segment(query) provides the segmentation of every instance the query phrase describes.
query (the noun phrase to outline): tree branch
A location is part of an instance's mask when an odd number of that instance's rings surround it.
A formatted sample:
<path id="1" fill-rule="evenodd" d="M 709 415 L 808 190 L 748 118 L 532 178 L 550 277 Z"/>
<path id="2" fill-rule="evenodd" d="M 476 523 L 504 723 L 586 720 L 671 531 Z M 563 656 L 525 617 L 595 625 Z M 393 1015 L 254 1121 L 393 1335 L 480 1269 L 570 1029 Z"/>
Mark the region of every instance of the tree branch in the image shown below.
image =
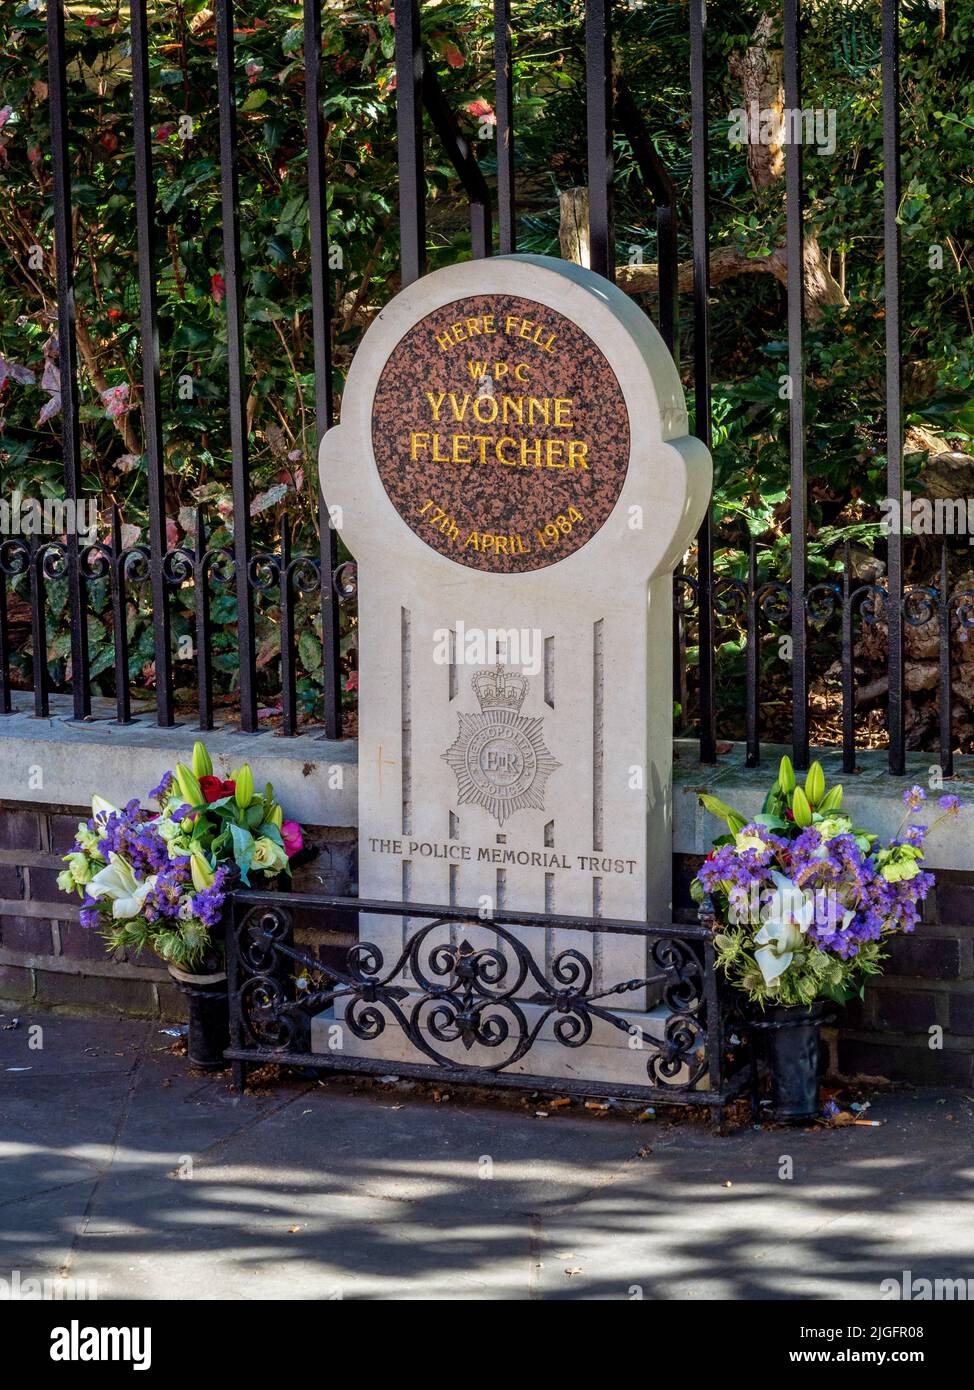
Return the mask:
<path id="1" fill-rule="evenodd" d="M 804 240 L 804 283 L 807 319 L 811 322 L 817 321 L 826 306 L 848 306 L 846 296 L 829 270 L 817 240 L 806 233 Z M 736 247 L 722 246 L 713 249 L 710 256 L 710 286 L 741 274 L 769 273 L 787 287 L 787 267 L 786 248 L 780 247 L 767 256 L 750 256 Z M 560 193 L 560 221 L 559 238 L 563 258 L 584 265 L 588 264 L 588 194 L 586 188 L 573 188 Z M 659 293 L 659 266 L 655 261 L 640 264 L 623 264 L 616 267 L 616 283 L 628 294 Z M 677 287 L 680 293 L 690 293 L 693 286 L 693 262 L 685 261 L 678 264 Z"/>

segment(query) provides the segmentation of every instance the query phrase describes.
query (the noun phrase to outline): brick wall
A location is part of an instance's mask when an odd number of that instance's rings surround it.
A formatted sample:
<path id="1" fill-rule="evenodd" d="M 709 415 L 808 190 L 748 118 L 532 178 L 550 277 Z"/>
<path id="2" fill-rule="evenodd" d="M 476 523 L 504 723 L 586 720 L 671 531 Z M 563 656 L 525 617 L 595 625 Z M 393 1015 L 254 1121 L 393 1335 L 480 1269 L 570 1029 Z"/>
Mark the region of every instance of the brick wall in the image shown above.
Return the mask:
<path id="1" fill-rule="evenodd" d="M 100 937 L 79 927 L 77 899 L 60 893 L 55 883 L 83 810 L 5 803 L 0 810 L 0 1003 L 8 1007 L 24 1002 L 166 1019 L 183 1017 L 184 1003 L 157 961 L 108 956 Z M 915 934 L 894 941 L 884 975 L 868 986 L 864 1001 L 846 1006 L 840 1029 L 828 1031 L 834 1069 L 843 1076 L 866 1075 L 933 1085 L 974 1086 L 974 872 L 939 871 L 936 891 L 926 905 L 924 921 Z M 308 840 L 316 849 L 315 859 L 295 874 L 295 891 L 350 894 L 355 892 L 355 831 L 350 828 L 305 827 Z M 678 917 L 693 911 L 687 887 L 701 859 L 688 855 L 675 856 L 674 889 Z"/>
<path id="2" fill-rule="evenodd" d="M 924 920 L 914 933 L 891 941 L 883 975 L 868 984 L 863 1002 L 851 1002 L 843 1009 L 839 1028 L 827 1031 L 834 1073 L 843 1077 L 868 1076 L 932 1085 L 968 1087 L 974 1084 L 974 873 L 942 870 L 936 873 L 936 889 L 924 905 Z M 678 908 L 684 912 L 693 907 L 687 889 L 701 859 L 688 855 L 675 857 L 675 894 Z"/>
<path id="3" fill-rule="evenodd" d="M 845 1074 L 879 1075 L 934 1085 L 971 1086 L 974 1082 L 974 875 L 940 870 L 934 893 L 925 905 L 924 920 L 913 935 L 893 940 L 883 976 L 868 987 L 863 1003 L 848 1007 L 834 1055 L 838 1069 Z"/>
<path id="4" fill-rule="evenodd" d="M 0 809 L 0 1002 L 7 1007 L 26 1002 L 115 1012 L 150 1018 L 177 1019 L 185 1016 L 184 998 L 173 988 L 165 969 L 156 959 L 108 954 L 102 937 L 79 926 L 79 899 L 59 892 L 55 879 L 64 866 L 61 857 L 70 849 L 79 819 L 87 818 L 91 811 L 66 807 L 42 807 L 5 802 Z M 354 890 L 355 830 L 305 826 L 306 841 L 317 850 L 314 859 L 295 873 L 294 886 L 297 891 L 344 894 Z"/>

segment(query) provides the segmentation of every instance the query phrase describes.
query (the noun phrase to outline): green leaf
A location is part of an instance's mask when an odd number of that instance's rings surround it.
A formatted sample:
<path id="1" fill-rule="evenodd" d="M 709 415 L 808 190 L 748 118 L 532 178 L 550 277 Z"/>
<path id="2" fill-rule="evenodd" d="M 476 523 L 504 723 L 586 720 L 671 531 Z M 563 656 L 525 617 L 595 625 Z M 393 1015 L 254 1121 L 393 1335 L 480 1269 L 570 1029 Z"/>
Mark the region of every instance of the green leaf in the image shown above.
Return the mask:
<path id="1" fill-rule="evenodd" d="M 310 673 L 318 671 L 322 665 L 322 650 L 320 641 L 313 632 L 303 631 L 299 639 L 298 644 L 299 656 L 304 669 Z"/>
<path id="2" fill-rule="evenodd" d="M 718 818 L 729 822 L 731 818 L 738 819 L 745 823 L 743 817 L 726 803 L 718 798 L 707 793 L 699 793 L 700 802 L 708 812 Z"/>
<path id="3" fill-rule="evenodd" d="M 255 842 L 253 837 L 249 831 L 242 827 L 234 824 L 230 827 L 232 839 L 234 859 L 240 871 L 243 883 L 249 886 L 248 874 L 252 861 Z"/>

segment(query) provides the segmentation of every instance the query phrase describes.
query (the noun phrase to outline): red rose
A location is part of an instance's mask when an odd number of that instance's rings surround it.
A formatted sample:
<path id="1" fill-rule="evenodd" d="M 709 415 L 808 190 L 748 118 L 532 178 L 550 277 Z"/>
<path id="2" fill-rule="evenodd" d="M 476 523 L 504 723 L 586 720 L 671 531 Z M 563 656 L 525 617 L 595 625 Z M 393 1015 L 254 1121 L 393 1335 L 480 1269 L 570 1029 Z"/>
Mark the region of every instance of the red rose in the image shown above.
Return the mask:
<path id="1" fill-rule="evenodd" d="M 223 781 L 214 775 L 205 775 L 199 778 L 199 783 L 207 804 L 211 803 L 224 797 L 233 795 L 235 791 L 235 781 L 231 780 Z"/>

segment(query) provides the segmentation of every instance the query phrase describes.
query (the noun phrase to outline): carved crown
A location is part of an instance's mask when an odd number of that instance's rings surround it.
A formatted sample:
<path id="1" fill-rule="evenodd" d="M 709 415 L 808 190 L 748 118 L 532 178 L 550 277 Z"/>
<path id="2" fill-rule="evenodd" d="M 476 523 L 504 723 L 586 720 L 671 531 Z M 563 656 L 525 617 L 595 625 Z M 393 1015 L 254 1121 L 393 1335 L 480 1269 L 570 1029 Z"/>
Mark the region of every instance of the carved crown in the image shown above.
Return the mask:
<path id="1" fill-rule="evenodd" d="M 476 672 L 472 678 L 472 685 L 483 713 L 493 709 L 502 709 L 519 710 L 526 696 L 528 689 L 528 681 L 525 676 L 507 671 L 502 667 L 495 667 Z"/>

